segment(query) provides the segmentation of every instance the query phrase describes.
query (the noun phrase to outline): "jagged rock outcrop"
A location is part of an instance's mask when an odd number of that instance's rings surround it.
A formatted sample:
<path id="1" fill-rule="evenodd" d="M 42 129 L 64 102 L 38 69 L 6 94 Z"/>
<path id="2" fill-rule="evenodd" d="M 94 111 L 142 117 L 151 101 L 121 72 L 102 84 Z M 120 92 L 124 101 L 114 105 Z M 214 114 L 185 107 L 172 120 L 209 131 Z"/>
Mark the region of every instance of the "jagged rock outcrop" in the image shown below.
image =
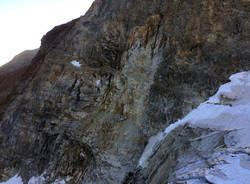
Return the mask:
<path id="1" fill-rule="evenodd" d="M 149 183 L 151 184 L 158 183 L 181 184 L 191 184 L 195 183 L 200 184 L 239 184 L 248 184 L 250 180 L 250 167 L 249 152 L 250 144 L 249 139 L 250 117 L 250 71 L 235 74 L 230 77 L 231 82 L 221 86 L 216 94 L 204 103 L 200 104 L 198 108 L 189 113 L 185 118 L 174 123 L 167 127 L 164 132 L 160 133 L 156 136 L 151 138 L 151 144 L 148 144 L 140 160 L 140 170 L 132 174 L 126 179 L 131 183 Z M 152 144 L 152 139 L 157 140 Z"/>
<path id="2" fill-rule="evenodd" d="M 60 178 L 67 179 L 68 183 L 125 183 L 137 181 L 132 179 L 136 174 L 139 159 L 150 137 L 185 115 L 214 93 L 222 83 L 227 82 L 230 74 L 250 69 L 249 14 L 249 2 L 244 0 L 236 1 L 230 1 L 211 0 L 207 1 L 155 0 L 96 0 L 90 9 L 85 15 L 66 24 L 56 27 L 44 36 L 39 52 L 22 75 L 19 83 L 5 102 L 0 105 L 1 112 L 0 117 L 0 180 L 7 179 L 3 175 L 11 176 L 18 172 L 22 176 L 24 184 L 28 182 L 31 177 L 42 175 L 49 184 Z M 174 156 L 171 163 L 166 169 L 171 170 L 177 164 Z M 179 146 L 178 142 L 171 146 Z"/>

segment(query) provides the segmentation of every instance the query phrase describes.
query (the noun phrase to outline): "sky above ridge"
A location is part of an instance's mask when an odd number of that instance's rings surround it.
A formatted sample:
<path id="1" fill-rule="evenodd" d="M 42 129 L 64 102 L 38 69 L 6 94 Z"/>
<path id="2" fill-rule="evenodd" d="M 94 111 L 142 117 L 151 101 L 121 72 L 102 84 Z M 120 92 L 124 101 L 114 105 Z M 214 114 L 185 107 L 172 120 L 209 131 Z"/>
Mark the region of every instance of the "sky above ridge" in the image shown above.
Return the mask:
<path id="1" fill-rule="evenodd" d="M 16 55 L 25 50 L 35 49 L 39 47 L 42 36 L 46 34 L 50 30 L 57 25 L 65 23 L 82 15 L 89 9 L 94 0 L 0 0 L 0 66 L 8 62 Z"/>

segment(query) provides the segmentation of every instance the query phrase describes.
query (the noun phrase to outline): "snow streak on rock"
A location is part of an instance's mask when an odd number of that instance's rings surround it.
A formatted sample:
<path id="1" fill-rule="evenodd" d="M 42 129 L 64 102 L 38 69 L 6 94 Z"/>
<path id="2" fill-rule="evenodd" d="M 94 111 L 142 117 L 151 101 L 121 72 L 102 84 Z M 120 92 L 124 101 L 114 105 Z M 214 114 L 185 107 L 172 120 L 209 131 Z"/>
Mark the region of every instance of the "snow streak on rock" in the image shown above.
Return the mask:
<path id="1" fill-rule="evenodd" d="M 43 174 L 40 176 L 35 177 L 35 176 L 31 178 L 30 179 L 28 182 L 28 184 L 42 184 L 46 183 L 46 180 L 44 176 L 46 174 Z M 1 182 L 0 184 L 23 184 L 22 178 L 17 174 L 11 178 L 7 181 L 5 182 Z M 67 181 L 71 178 L 67 177 L 64 181 L 64 179 L 59 179 L 55 180 L 52 184 L 64 184 L 66 183 L 65 180 Z"/>
<path id="2" fill-rule="evenodd" d="M 249 184 L 250 180 L 250 156 L 246 154 L 230 154 L 220 157 L 224 164 L 219 164 L 215 166 L 208 171 L 207 172 L 206 179 L 210 182 L 216 184 Z"/>
<path id="3" fill-rule="evenodd" d="M 81 64 L 77 61 L 75 60 L 71 62 L 72 65 L 76 67 L 81 67 Z"/>
<path id="4" fill-rule="evenodd" d="M 148 162 L 147 164 L 147 159 L 149 158 L 152 153 L 154 149 L 158 142 L 159 143 L 163 138 L 164 134 L 161 132 L 159 133 L 155 136 L 152 136 L 149 140 L 149 142 L 146 147 L 139 161 L 139 166 L 143 167 L 143 168 L 147 166 Z"/>
<path id="5" fill-rule="evenodd" d="M 1 182 L 0 184 L 23 184 L 22 180 L 20 176 L 19 177 L 17 173 L 16 175 L 11 178 L 7 181 L 5 182 Z"/>

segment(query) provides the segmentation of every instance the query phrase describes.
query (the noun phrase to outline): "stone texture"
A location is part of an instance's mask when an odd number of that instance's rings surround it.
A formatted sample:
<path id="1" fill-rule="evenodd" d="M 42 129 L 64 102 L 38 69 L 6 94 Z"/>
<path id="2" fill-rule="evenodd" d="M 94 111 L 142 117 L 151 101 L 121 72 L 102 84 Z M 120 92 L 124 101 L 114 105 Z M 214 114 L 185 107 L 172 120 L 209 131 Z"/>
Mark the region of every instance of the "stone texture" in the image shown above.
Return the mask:
<path id="1" fill-rule="evenodd" d="M 9 98 L 1 97 L 0 101 L 5 100 L 0 106 L 1 111 L 0 120 L 0 172 L 9 167 L 10 174 L 19 171 L 25 183 L 33 176 L 38 176 L 46 172 L 45 176 L 49 184 L 59 178 L 71 177 L 69 183 L 129 183 L 137 171 L 137 163 L 149 137 L 156 134 L 171 123 L 184 116 L 195 107 L 214 93 L 221 84 L 226 82 L 229 75 L 236 72 L 250 69 L 249 22 L 249 6 L 247 1 L 231 1 L 211 0 L 207 1 L 155 0 L 96 0 L 85 15 L 66 24 L 56 27 L 44 36 L 40 50 L 29 66 L 22 75 L 17 85 Z M 184 139 L 180 139 L 173 145 L 173 138 L 169 138 L 162 149 L 172 146 L 177 151 L 168 159 L 170 164 L 162 169 L 171 171 L 171 166 L 176 165 L 176 154 L 181 153 L 187 148 L 181 143 Z M 183 137 L 191 138 L 202 133 L 192 129 L 187 132 L 184 126 L 183 131 Z M 152 178 L 153 183 L 163 183 L 161 176 Z M 81 67 L 75 67 L 70 63 L 74 60 L 80 61 Z"/>

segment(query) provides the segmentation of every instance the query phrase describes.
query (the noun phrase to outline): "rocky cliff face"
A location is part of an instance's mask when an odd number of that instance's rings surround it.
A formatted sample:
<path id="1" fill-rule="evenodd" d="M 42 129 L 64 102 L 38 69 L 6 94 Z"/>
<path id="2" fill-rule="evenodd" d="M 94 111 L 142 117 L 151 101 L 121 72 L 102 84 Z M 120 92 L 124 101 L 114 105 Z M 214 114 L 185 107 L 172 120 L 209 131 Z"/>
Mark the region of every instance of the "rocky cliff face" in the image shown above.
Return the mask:
<path id="1" fill-rule="evenodd" d="M 44 36 L 40 50 L 29 66 L 21 76 L 20 81 L 11 94 L 0 106 L 1 111 L 0 118 L 0 180 L 4 180 L 19 172 L 25 184 L 32 178 L 34 182 L 39 175 L 42 183 L 52 183 L 62 178 L 69 183 L 137 183 L 142 182 L 161 183 L 168 182 L 173 170 L 177 165 L 178 156 L 164 154 L 164 177 L 156 175 L 149 180 L 149 171 L 155 166 L 150 163 L 146 170 L 141 170 L 137 163 L 150 137 L 185 115 L 217 91 L 219 86 L 228 81 L 228 77 L 233 73 L 250 69 L 249 2 L 245 0 L 234 1 L 208 0 L 210 1 L 153 0 L 96 0 L 86 15 L 61 26 L 56 27 Z M 178 139 L 174 141 L 168 139 L 164 149 L 172 147 L 185 153 L 184 139 Z M 186 128 L 181 128 L 187 138 L 194 138 L 201 135 L 200 131 L 186 133 Z M 160 152 L 157 158 L 162 158 Z M 203 132 L 210 133 L 209 129 Z M 157 167 L 154 173 L 159 172 Z"/>

